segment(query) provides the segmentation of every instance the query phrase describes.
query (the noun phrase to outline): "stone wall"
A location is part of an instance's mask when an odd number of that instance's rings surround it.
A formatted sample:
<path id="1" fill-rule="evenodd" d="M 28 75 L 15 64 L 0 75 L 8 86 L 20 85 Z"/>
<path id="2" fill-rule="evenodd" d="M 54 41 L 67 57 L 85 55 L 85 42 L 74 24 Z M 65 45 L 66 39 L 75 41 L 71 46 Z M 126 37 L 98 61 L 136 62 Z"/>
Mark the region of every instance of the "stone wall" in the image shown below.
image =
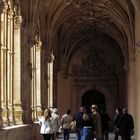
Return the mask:
<path id="1" fill-rule="evenodd" d="M 43 138 L 41 134 L 40 133 L 40 126 L 38 124 L 35 124 L 31 125 L 20 125 L 8 127 L 5 128 L 0 130 L 0 140 L 43 140 Z"/>

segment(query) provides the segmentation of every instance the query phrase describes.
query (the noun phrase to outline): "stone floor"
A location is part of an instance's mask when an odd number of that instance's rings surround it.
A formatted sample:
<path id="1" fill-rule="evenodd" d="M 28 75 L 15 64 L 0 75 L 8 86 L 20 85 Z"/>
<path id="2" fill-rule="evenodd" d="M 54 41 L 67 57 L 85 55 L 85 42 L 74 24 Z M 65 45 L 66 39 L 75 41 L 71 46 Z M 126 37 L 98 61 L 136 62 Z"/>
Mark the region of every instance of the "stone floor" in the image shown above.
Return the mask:
<path id="1" fill-rule="evenodd" d="M 70 136 L 70 140 L 76 140 L 76 134 L 75 133 L 71 133 Z M 114 140 L 114 136 L 113 133 L 110 133 L 109 136 L 109 140 Z M 60 134 L 58 140 L 62 140 L 63 138 L 63 134 Z M 134 136 L 133 135 L 132 140 L 136 140 Z M 118 140 L 121 140 L 120 136 Z M 95 138 L 95 140 L 96 140 L 96 139 Z"/>

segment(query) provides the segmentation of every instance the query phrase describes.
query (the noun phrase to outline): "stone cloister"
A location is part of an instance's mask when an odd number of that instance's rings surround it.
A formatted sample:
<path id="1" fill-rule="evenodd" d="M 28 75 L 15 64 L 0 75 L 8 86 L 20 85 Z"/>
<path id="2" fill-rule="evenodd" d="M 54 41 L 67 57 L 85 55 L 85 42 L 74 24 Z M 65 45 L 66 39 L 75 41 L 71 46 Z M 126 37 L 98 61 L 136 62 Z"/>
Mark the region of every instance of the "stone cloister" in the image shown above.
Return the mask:
<path id="1" fill-rule="evenodd" d="M 77 111 L 81 105 L 89 107 L 93 103 L 104 107 L 111 117 L 113 117 L 115 106 L 127 107 L 129 112 L 133 115 L 135 126 L 135 134 L 136 140 L 140 140 L 140 124 L 139 120 L 140 114 L 140 30 L 140 0 L 51 0 L 0 0 L 0 14 L 1 18 L 0 23 L 0 139 L 5 140 L 27 140 L 32 139 L 37 140 L 41 139 L 39 132 L 38 124 L 36 124 L 44 109 L 48 107 L 50 108 L 57 107 L 59 111 L 60 116 L 65 113 L 66 109 L 70 108 L 73 114 Z"/>

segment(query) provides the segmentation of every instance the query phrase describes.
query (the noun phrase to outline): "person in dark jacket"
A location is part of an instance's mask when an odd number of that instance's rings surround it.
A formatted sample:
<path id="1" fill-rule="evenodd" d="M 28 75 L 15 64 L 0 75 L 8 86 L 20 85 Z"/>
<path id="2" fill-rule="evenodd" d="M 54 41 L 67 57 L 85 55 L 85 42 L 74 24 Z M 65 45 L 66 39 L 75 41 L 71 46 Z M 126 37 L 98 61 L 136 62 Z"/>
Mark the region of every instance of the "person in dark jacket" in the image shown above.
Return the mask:
<path id="1" fill-rule="evenodd" d="M 102 140 L 109 140 L 109 121 L 111 120 L 108 114 L 108 112 L 107 114 L 103 108 L 100 112 L 101 118 L 101 130 L 102 136 Z"/>
<path id="2" fill-rule="evenodd" d="M 74 119 L 76 122 L 76 128 L 77 140 L 81 140 L 81 136 L 82 122 L 82 118 L 85 111 L 85 109 L 82 105 L 80 108 L 80 111 L 75 114 Z"/>
<path id="3" fill-rule="evenodd" d="M 117 129 L 119 129 L 121 136 L 122 140 L 131 140 L 131 134 L 133 130 L 134 132 L 134 124 L 132 115 L 128 114 L 127 108 L 125 108 L 124 107 L 123 112 L 122 116 L 121 116 L 119 121 L 117 125 Z"/>
<path id="4" fill-rule="evenodd" d="M 116 107 L 115 110 L 115 114 L 113 119 L 114 123 L 114 133 L 115 137 L 114 135 L 114 140 L 118 140 L 118 138 L 120 134 L 119 130 L 117 129 L 117 125 L 120 119 L 121 115 L 121 109 L 118 107 Z"/>

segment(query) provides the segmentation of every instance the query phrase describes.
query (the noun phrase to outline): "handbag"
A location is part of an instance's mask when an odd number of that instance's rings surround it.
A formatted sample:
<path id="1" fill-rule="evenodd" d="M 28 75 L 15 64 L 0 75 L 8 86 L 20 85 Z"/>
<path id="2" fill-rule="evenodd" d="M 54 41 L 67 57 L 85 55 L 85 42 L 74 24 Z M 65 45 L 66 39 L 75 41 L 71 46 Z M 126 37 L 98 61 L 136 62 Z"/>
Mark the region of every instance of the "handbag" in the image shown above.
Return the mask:
<path id="1" fill-rule="evenodd" d="M 59 133 L 63 133 L 63 126 L 60 126 L 59 131 Z"/>
<path id="2" fill-rule="evenodd" d="M 71 122 L 70 126 L 71 130 L 74 130 L 72 131 L 76 130 L 76 121 L 75 120 Z"/>

